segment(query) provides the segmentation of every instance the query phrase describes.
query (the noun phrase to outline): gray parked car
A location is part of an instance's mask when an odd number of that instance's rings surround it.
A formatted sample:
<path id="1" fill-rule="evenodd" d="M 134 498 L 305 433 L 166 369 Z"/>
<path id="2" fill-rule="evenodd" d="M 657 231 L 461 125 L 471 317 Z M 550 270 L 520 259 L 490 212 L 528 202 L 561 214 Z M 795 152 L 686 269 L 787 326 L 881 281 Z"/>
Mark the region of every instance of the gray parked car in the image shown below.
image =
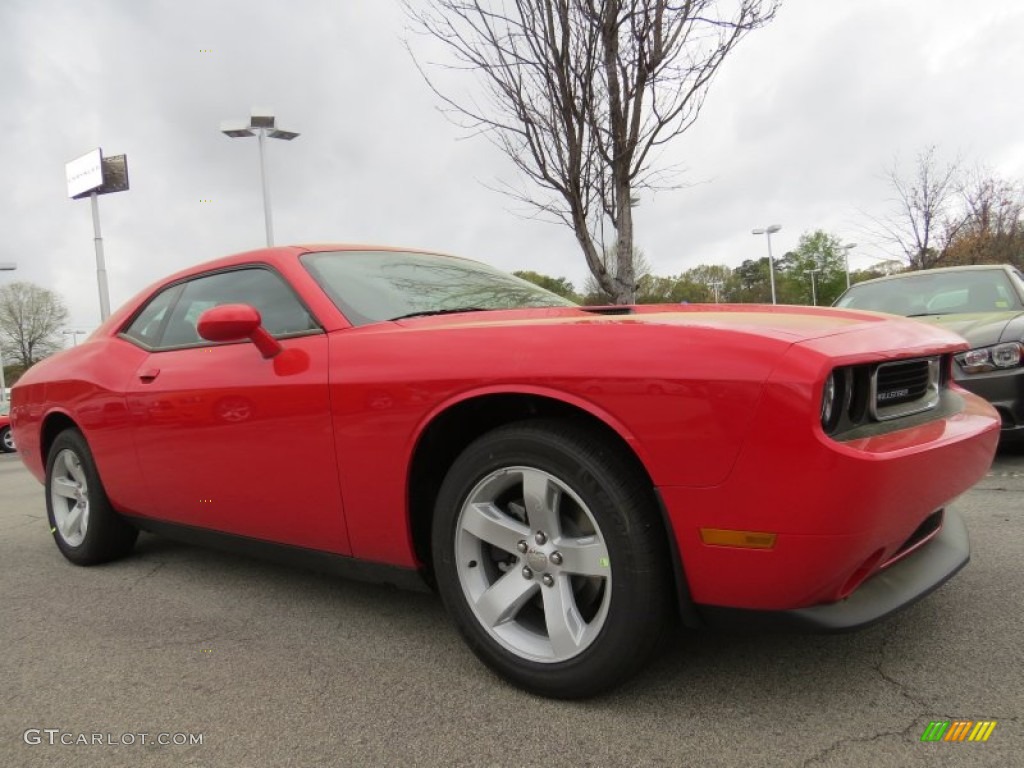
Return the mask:
<path id="1" fill-rule="evenodd" d="M 908 272 L 855 284 L 836 301 L 835 306 L 879 311 L 916 318 L 945 327 L 960 334 L 972 345 L 970 350 L 955 357 L 953 377 L 963 387 L 989 400 L 1001 414 L 1003 440 L 1024 440 L 1024 277 L 1018 269 L 1009 265 L 979 265 Z"/>

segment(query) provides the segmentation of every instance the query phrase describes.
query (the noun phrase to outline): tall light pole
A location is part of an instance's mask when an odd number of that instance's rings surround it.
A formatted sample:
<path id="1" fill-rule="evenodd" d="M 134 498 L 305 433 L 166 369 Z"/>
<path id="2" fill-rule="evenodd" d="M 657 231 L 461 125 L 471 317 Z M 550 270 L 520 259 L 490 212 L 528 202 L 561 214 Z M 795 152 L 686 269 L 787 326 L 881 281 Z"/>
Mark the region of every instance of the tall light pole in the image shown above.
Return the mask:
<path id="1" fill-rule="evenodd" d="M 266 137 L 290 141 L 301 134 L 284 130 L 275 127 L 275 116 L 268 110 L 253 109 L 248 124 L 244 124 L 240 121 L 227 121 L 221 124 L 221 132 L 232 138 L 240 138 L 257 136 L 258 140 L 260 171 L 266 231 L 266 243 L 268 247 L 273 245 L 273 231 L 268 176 L 266 170 L 264 152 L 264 138 Z"/>
<path id="2" fill-rule="evenodd" d="M 2 351 L 2 346 L 0 346 L 0 404 L 6 400 L 6 384 Z M 0 271 L 14 271 L 18 266 L 14 263 L 8 262 L 0 263 Z"/>
<path id="3" fill-rule="evenodd" d="M 100 305 L 101 320 L 105 321 L 110 315 L 109 291 L 100 221 L 97 192 L 93 191 L 90 195 L 92 216 L 94 231 L 94 245 L 97 269 L 97 281 Z"/>
<path id="4" fill-rule="evenodd" d="M 83 330 L 69 329 L 64 331 L 63 329 L 62 334 L 66 336 L 70 334 L 73 338 L 73 345 L 77 347 L 77 335 L 85 335 L 87 332 Z"/>
<path id="5" fill-rule="evenodd" d="M 771 234 L 775 233 L 781 230 L 781 225 L 774 224 L 764 228 L 759 228 L 752 230 L 752 234 L 757 235 L 765 234 L 767 241 L 772 304 L 777 304 L 775 283 L 774 266 L 771 245 Z"/>
<path id="6" fill-rule="evenodd" d="M 855 243 L 852 243 L 841 246 L 844 253 L 844 262 L 846 274 L 846 286 L 848 290 L 851 286 L 851 281 L 849 263 L 849 252 L 858 245 Z"/>
<path id="7" fill-rule="evenodd" d="M 822 270 L 815 268 L 813 268 L 806 271 L 810 274 L 811 279 L 812 295 L 812 305 L 815 306 L 817 305 L 816 298 L 816 281 L 815 277 L 817 273 Z"/>
<path id="8" fill-rule="evenodd" d="M 716 304 L 719 303 L 719 288 L 723 285 L 723 281 L 717 280 L 710 283 L 713 289 L 714 293 L 714 301 Z"/>

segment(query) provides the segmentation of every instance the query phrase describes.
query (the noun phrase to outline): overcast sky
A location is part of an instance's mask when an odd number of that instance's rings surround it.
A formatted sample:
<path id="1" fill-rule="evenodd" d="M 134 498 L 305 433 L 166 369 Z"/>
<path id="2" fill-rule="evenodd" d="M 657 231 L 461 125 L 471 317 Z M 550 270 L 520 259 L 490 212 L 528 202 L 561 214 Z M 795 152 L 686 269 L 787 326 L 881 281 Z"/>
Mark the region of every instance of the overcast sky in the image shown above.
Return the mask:
<path id="1" fill-rule="evenodd" d="M 0 143 L 2 260 L 17 262 L 18 271 L 0 273 L 0 281 L 31 280 L 60 292 L 70 308 L 72 326 L 92 330 L 99 318 L 89 202 L 67 200 L 64 163 L 98 146 L 108 155 L 127 153 L 132 190 L 100 198 L 112 306 L 118 306 L 147 284 L 181 267 L 264 244 L 256 140 L 229 139 L 218 132 L 222 119 L 247 117 L 251 107 L 271 107 L 281 127 L 303 134 L 292 142 L 269 142 L 268 159 L 277 243 L 358 242 L 410 246 L 469 256 L 509 270 L 532 269 L 583 283 L 586 269 L 571 231 L 518 216 L 515 203 L 488 188 L 498 180 L 517 181 L 508 161 L 484 139 L 467 138 L 440 113 L 403 46 L 405 19 L 396 0 L 0 0 Z M 697 126 L 670 147 L 664 161 L 685 165 L 684 189 L 643 196 L 638 212 L 637 242 L 659 274 L 673 274 L 702 263 L 736 264 L 764 255 L 764 239 L 751 236 L 751 228 L 776 223 L 784 227 L 773 241 L 777 255 L 795 246 L 800 234 L 820 228 L 860 245 L 853 254 L 855 268 L 887 254 L 864 233 L 870 216 L 885 213 L 889 192 L 883 172 L 898 157 L 909 163 L 927 145 L 1011 179 L 1024 179 L 1024 2 L 1007 0 L 786 0 L 775 22 L 745 39 L 722 67 Z"/>

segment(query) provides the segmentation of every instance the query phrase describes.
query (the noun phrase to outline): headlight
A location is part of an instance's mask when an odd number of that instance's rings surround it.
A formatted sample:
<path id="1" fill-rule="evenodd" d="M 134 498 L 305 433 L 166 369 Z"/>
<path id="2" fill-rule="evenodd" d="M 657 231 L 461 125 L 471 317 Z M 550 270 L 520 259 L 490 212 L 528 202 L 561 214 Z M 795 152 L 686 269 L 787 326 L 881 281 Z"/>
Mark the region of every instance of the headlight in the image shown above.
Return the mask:
<path id="1" fill-rule="evenodd" d="M 839 389 L 837 382 L 836 371 L 831 371 L 823 387 L 821 407 L 821 419 L 822 427 L 828 435 L 836 426 L 841 409 L 838 407 Z"/>
<path id="2" fill-rule="evenodd" d="M 992 360 L 996 367 L 1001 368 L 1009 368 L 1018 366 L 1021 362 L 1022 354 L 1021 345 L 1016 343 L 999 344 L 991 349 Z"/>
<path id="3" fill-rule="evenodd" d="M 988 347 L 973 349 L 956 357 L 957 362 L 966 373 L 977 373 L 988 372 L 999 369 L 1007 369 L 1019 366 L 1022 360 L 1022 344 L 1015 342 L 1007 342 Z"/>

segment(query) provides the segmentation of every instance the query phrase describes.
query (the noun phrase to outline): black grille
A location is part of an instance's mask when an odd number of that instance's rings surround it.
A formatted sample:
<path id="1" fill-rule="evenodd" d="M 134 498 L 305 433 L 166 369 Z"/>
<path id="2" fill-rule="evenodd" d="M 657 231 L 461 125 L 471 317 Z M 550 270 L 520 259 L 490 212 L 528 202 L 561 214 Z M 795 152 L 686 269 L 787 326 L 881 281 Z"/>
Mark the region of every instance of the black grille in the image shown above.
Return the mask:
<path id="1" fill-rule="evenodd" d="M 937 531 L 942 525 L 944 514 L 944 510 L 941 509 L 928 516 L 912 534 L 899 548 L 895 553 L 893 557 L 897 557 L 908 550 L 914 547 Z"/>
<path id="2" fill-rule="evenodd" d="M 942 391 L 946 388 L 943 379 L 949 368 L 950 357 L 930 357 L 843 366 L 833 369 L 831 379 L 834 383 L 834 407 L 826 410 L 824 397 L 831 389 L 831 384 L 823 388 L 822 427 L 826 434 L 838 440 L 845 440 L 868 434 L 862 430 L 872 427 L 871 435 L 877 433 L 876 426 L 926 412 L 940 406 Z"/>
<path id="3" fill-rule="evenodd" d="M 927 392 L 930 380 L 930 365 L 927 359 L 902 362 L 881 364 L 877 369 L 876 400 L 876 407 L 886 407 L 914 401 L 924 396 Z"/>

